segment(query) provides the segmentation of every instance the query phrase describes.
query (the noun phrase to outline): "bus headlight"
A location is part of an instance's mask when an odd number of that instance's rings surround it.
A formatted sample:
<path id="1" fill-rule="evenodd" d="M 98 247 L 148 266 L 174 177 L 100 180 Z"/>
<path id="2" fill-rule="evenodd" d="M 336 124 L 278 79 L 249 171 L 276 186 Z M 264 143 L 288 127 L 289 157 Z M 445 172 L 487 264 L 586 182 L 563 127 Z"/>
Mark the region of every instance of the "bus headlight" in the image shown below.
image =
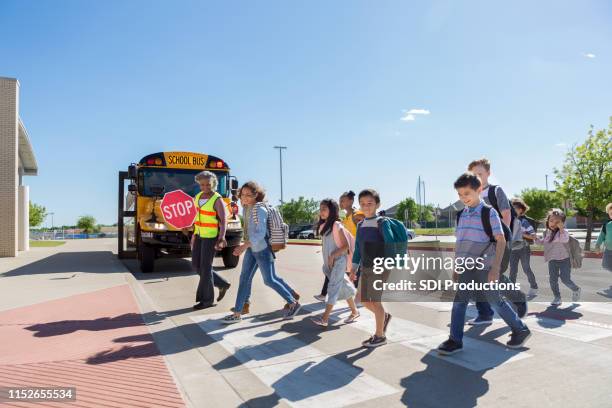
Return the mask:
<path id="1" fill-rule="evenodd" d="M 147 228 L 152 229 L 158 231 L 165 231 L 167 230 L 167 226 L 163 223 L 146 222 L 144 223 Z"/>

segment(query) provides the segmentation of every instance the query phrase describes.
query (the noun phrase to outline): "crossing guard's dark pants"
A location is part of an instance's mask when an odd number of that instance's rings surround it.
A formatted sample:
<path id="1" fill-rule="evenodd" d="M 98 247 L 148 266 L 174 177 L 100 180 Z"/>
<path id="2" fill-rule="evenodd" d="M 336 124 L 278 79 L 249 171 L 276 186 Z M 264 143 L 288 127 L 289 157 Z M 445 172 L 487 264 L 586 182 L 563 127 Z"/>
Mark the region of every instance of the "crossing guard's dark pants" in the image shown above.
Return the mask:
<path id="1" fill-rule="evenodd" d="M 212 265 L 216 251 L 215 246 L 218 238 L 202 238 L 196 235 L 194 245 L 192 256 L 192 266 L 198 273 L 200 278 L 196 293 L 196 303 L 202 303 L 206 305 L 210 305 L 214 303 L 214 286 L 219 287 L 226 287 L 230 284 L 212 269 Z"/>

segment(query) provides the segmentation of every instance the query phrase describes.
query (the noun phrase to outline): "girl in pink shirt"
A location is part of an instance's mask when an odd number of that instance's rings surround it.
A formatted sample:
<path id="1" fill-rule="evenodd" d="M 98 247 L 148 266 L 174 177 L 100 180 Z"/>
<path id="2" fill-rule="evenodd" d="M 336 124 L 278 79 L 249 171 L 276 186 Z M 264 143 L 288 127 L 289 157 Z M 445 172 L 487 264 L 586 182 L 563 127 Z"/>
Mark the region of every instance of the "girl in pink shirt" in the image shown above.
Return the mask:
<path id="1" fill-rule="evenodd" d="M 571 279 L 571 268 L 570 255 L 568 246 L 569 239 L 569 235 L 565 228 L 564 223 L 566 219 L 565 213 L 559 209 L 553 209 L 548 212 L 545 224 L 546 228 L 542 239 L 538 238 L 537 242 L 543 244 L 544 248 L 544 255 L 545 259 L 548 263 L 550 284 L 554 297 L 550 305 L 557 306 L 561 304 L 561 296 L 559 286 L 559 277 L 566 286 L 572 290 L 572 301 L 575 302 L 579 301 L 581 289 Z"/>

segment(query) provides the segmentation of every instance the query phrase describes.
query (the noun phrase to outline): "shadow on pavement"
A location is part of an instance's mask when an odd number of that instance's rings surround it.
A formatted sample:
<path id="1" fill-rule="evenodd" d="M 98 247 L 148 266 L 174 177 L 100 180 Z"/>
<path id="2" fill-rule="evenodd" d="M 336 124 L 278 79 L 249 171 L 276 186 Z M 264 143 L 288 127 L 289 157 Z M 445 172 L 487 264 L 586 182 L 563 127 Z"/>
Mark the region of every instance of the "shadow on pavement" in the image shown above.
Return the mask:
<path id="1" fill-rule="evenodd" d="M 310 361 L 306 362 L 285 375 L 270 386 L 276 391 L 266 396 L 254 398 L 245 402 L 242 406 L 249 407 L 269 407 L 278 405 L 281 397 L 293 402 L 301 401 L 313 396 L 339 389 L 350 383 L 363 372 L 363 368 L 353 365 L 356 361 L 370 354 L 373 350 L 360 347 L 331 355 L 318 363 Z M 326 381 L 310 382 L 308 387 L 295 386 L 303 382 L 305 376 L 323 379 Z M 332 376 L 328 375 L 338 369 L 338 363 L 343 363 L 349 366 L 348 370 L 343 371 L 342 375 Z"/>
<path id="2" fill-rule="evenodd" d="M 42 274 L 67 273 L 81 272 L 84 273 L 119 273 L 125 271 L 117 267 L 115 255 L 110 251 L 87 251 L 85 252 L 60 252 L 31 263 L 6 272 L 1 276 L 8 277 Z"/>
<path id="3" fill-rule="evenodd" d="M 431 354 L 436 352 L 432 351 L 420 359 L 426 366 L 425 370 L 414 373 L 401 380 L 400 384 L 405 390 L 400 401 L 409 407 L 438 407 L 469 408 L 476 407 L 478 399 L 489 391 L 489 382 L 483 377 L 487 370 L 474 371 L 455 365 Z"/>

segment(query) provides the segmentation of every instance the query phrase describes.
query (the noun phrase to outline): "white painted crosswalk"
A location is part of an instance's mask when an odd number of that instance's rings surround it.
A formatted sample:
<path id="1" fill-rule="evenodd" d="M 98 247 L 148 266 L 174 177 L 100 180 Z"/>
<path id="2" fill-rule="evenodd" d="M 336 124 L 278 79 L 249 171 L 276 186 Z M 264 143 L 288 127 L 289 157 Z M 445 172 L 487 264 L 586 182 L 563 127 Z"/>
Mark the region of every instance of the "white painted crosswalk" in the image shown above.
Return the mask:
<path id="1" fill-rule="evenodd" d="M 559 310 L 559 318 L 549 317 L 542 313 L 531 314 L 523 319 L 532 331 L 533 331 L 566 338 L 583 342 L 590 342 L 612 336 L 612 325 L 584 319 L 579 313 L 586 311 L 602 314 L 612 314 L 612 304 L 608 303 L 583 303 L 569 311 L 562 308 Z M 415 302 L 416 305 L 442 312 L 449 312 L 452 308 L 452 302 Z M 468 319 L 476 317 L 477 312 L 474 306 L 469 305 L 466 315 Z M 496 315 L 494 319 L 495 323 L 503 324 L 503 321 Z M 543 303 L 539 306 L 548 306 L 550 303 Z M 563 318 L 564 313 L 569 315 L 570 318 Z M 573 319 L 570 313 L 576 313 Z"/>
<path id="2" fill-rule="evenodd" d="M 439 356 L 436 350 L 439 345 L 448 338 L 448 330 L 443 330 L 394 316 L 386 334 L 388 341 L 402 345 L 425 354 L 430 353 L 449 362 L 474 371 L 481 371 L 526 358 L 531 357 L 530 353 L 509 349 L 502 346 L 464 336 L 464 352 L 450 356 Z M 351 327 L 355 327 L 368 334 L 372 333 L 375 323 L 373 315 L 365 310 L 361 316 Z M 342 320 L 349 315 L 348 310 L 331 316 L 334 321 Z M 306 305 L 306 310 L 312 310 L 312 305 Z"/>
<path id="3" fill-rule="evenodd" d="M 219 321 L 225 314 L 191 317 L 207 334 L 213 338 L 265 384 L 274 389 L 277 395 L 285 400 L 289 405 L 297 407 L 341 407 L 396 393 L 399 390 L 365 373 L 360 369 L 323 353 L 313 346 L 305 343 L 293 334 L 279 329 L 280 320 L 264 323 L 254 318 L 248 318 L 237 324 L 226 326 Z"/>
<path id="4" fill-rule="evenodd" d="M 310 342 L 293 330 L 286 330 L 285 321 L 280 319 L 266 320 L 251 316 L 234 325 L 225 325 L 220 321 L 226 314 L 211 314 L 191 317 L 207 335 L 212 337 L 227 353 L 237 359 L 240 364 L 229 364 L 221 370 L 247 369 L 264 384 L 273 389 L 276 396 L 289 406 L 298 407 L 339 407 L 373 400 L 400 392 L 401 388 L 396 383 L 390 384 L 364 371 L 358 366 L 319 349 L 316 341 Z M 432 327 L 426 324 L 402 318 L 396 315 L 389 326 L 387 333 L 389 347 L 404 347 L 424 356 L 426 355 L 475 372 L 482 372 L 534 357 L 533 350 L 510 350 L 503 344 L 508 338 L 504 335 L 498 339 L 499 343 L 465 336 L 463 352 L 450 356 L 439 356 L 435 350 L 439 344 L 448 338 L 448 328 Z M 568 344 L 569 349 L 583 342 L 588 343 L 612 336 L 612 325 L 584 320 L 580 317 L 576 321 L 559 319 L 542 314 L 532 314 L 525 319 L 532 331 L 577 341 Z M 355 322 L 335 331 L 330 331 L 325 335 L 338 336 L 339 344 L 346 344 L 349 350 L 359 347 L 359 342 L 373 332 L 375 324 L 373 315 L 365 309 L 361 309 L 361 317 Z M 407 304 L 416 307 L 423 307 L 445 313 L 451 310 L 452 302 L 420 302 Z M 310 315 L 300 314 L 295 320 L 307 319 L 322 311 L 323 303 L 312 303 L 303 307 Z M 349 312 L 347 308 L 338 308 L 330 318 L 332 324 L 340 325 Z M 313 324 L 311 328 L 307 325 L 299 330 L 312 330 L 316 339 L 322 329 Z M 582 308 L 593 310 L 607 310 L 604 304 Z M 503 327 L 503 322 L 496 318 L 491 328 Z M 468 309 L 469 317 L 477 314 L 472 304 Z M 591 364 L 597 364 L 598 359 L 592 359 Z M 354 335 L 357 329 L 362 335 Z"/>

